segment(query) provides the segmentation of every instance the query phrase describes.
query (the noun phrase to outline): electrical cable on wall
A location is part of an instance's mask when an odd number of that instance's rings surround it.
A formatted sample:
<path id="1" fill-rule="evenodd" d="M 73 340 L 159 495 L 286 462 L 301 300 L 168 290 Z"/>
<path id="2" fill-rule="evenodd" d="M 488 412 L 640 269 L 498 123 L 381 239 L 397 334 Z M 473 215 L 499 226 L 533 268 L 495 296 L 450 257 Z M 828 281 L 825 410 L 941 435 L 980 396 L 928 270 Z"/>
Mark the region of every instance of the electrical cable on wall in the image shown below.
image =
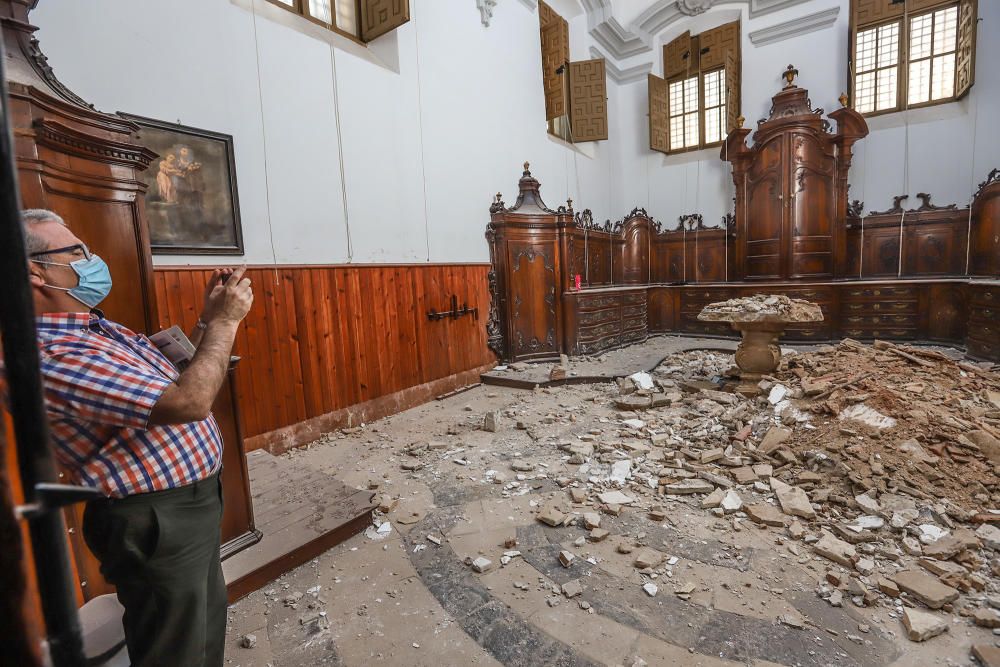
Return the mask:
<path id="1" fill-rule="evenodd" d="M 975 171 L 976 165 L 975 160 L 977 143 L 979 102 L 977 96 L 973 113 L 972 140 L 972 147 L 970 159 L 970 191 L 969 210 L 967 222 L 967 230 L 966 253 L 965 269 L 964 273 L 968 275 L 971 267 L 972 219 L 972 210 L 976 192 L 976 176 Z M 975 28 L 978 32 L 978 21 Z M 970 104 L 973 97 L 970 95 Z"/>
<path id="2" fill-rule="evenodd" d="M 347 239 L 347 260 L 350 264 L 353 259 L 353 246 L 350 225 L 348 200 L 342 134 L 340 119 L 339 94 L 335 49 L 331 43 L 330 47 L 332 75 L 332 85 L 334 100 L 334 108 L 335 126 L 338 144 L 338 158 L 339 162 L 343 212 Z"/>
<path id="3" fill-rule="evenodd" d="M 419 23 L 417 19 L 418 13 L 411 8 L 411 15 L 410 20 L 413 26 L 415 47 L 415 64 L 417 91 L 417 111 L 419 131 L 421 172 L 426 250 L 427 254 L 427 262 L 431 261 L 427 188 L 426 165 L 424 146 L 424 130 L 422 112 L 422 94 L 420 56 Z"/>
<path id="4" fill-rule="evenodd" d="M 257 78 L 259 110 L 261 118 L 261 131 L 263 151 L 263 159 L 265 186 L 265 205 L 267 212 L 267 223 L 270 245 L 272 252 L 272 262 L 274 266 L 274 275 L 276 283 L 278 278 L 277 269 L 277 260 L 271 215 L 270 198 L 270 188 L 267 161 L 268 152 L 267 147 L 267 135 L 264 122 L 263 91 L 261 81 L 260 50 L 257 29 L 257 10 L 255 1 L 251 7 L 251 12 L 254 37 L 255 59 Z"/>

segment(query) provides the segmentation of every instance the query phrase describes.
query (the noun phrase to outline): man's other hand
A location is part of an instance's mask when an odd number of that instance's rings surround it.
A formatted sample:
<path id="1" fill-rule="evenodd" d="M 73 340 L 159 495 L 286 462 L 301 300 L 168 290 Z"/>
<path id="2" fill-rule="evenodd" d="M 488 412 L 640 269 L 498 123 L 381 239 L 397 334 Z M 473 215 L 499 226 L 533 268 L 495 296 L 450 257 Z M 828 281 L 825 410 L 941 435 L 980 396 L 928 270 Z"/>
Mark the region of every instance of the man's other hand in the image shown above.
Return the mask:
<path id="1" fill-rule="evenodd" d="M 203 318 L 206 323 L 210 325 L 214 322 L 221 322 L 238 323 L 246 316 L 253 302 L 253 296 L 250 279 L 244 277 L 246 265 L 233 269 L 217 269 L 214 273 L 207 289 L 207 293 Z"/>

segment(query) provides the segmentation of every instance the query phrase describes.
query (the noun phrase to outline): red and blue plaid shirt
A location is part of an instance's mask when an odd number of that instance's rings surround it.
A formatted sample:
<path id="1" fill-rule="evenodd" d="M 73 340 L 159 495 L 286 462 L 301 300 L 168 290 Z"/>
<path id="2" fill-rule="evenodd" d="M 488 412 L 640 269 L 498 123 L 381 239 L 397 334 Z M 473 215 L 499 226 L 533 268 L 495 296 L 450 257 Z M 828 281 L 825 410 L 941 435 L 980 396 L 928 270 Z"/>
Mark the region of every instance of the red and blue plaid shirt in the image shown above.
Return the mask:
<path id="1" fill-rule="evenodd" d="M 106 319 L 97 311 L 90 313 L 61 313 L 38 316 L 37 327 L 46 403 L 57 457 L 76 483 L 96 487 L 115 498 L 187 485 L 216 473 L 221 464 L 222 440 L 218 425 L 212 415 L 203 421 L 177 425 L 149 425 L 151 410 L 167 388 L 178 378 L 179 372 L 148 339 Z"/>

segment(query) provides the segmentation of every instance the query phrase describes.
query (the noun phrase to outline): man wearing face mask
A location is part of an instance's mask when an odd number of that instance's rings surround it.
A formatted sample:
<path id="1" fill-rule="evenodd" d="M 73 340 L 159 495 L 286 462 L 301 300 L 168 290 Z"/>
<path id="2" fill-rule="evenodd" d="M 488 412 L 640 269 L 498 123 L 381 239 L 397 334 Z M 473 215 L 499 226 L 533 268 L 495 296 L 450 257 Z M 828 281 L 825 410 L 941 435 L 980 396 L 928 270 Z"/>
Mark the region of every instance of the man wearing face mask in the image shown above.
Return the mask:
<path id="1" fill-rule="evenodd" d="M 97 307 L 113 287 L 108 267 L 51 211 L 35 209 L 21 212 L 35 307 L 46 402 L 56 454 L 74 483 L 99 488 L 107 497 L 87 504 L 83 525 L 84 538 L 125 608 L 124 625 L 132 666 L 217 667 L 223 665 L 226 618 L 226 591 L 219 558 L 222 494 L 219 479 L 223 439 L 210 410 L 226 374 L 236 331 L 254 301 L 249 279 L 242 277 L 246 268 L 215 272 L 206 290 L 205 306 L 194 339 L 198 352 L 181 373 L 146 338 L 104 318 Z"/>

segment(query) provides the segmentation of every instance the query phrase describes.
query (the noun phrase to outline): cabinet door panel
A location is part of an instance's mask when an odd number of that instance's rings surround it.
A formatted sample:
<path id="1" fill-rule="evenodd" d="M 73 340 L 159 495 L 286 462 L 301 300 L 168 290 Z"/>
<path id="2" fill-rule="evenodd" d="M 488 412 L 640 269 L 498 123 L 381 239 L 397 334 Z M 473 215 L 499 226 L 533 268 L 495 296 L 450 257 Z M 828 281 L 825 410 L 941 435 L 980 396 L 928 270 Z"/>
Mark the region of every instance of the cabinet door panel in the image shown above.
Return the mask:
<path id="1" fill-rule="evenodd" d="M 781 275 L 781 255 L 784 200 L 782 171 L 784 140 L 779 136 L 768 141 L 761 149 L 747 176 L 748 218 L 746 239 L 747 247 L 747 278 L 777 277 Z"/>
<path id="2" fill-rule="evenodd" d="M 556 298 L 556 283 L 557 279 L 555 249 L 553 243 L 523 243 L 509 242 L 508 247 L 508 265 L 510 269 L 510 303 L 513 356 L 518 359 L 528 359 L 539 356 L 546 357 L 558 352 Z"/>
<path id="3" fill-rule="evenodd" d="M 833 274 L 833 238 L 832 233 L 836 212 L 834 189 L 836 175 L 834 157 L 826 153 L 823 146 L 815 136 L 807 134 L 798 134 L 791 137 L 790 211 L 788 232 L 791 243 L 791 256 L 790 277 L 827 277 Z"/>

